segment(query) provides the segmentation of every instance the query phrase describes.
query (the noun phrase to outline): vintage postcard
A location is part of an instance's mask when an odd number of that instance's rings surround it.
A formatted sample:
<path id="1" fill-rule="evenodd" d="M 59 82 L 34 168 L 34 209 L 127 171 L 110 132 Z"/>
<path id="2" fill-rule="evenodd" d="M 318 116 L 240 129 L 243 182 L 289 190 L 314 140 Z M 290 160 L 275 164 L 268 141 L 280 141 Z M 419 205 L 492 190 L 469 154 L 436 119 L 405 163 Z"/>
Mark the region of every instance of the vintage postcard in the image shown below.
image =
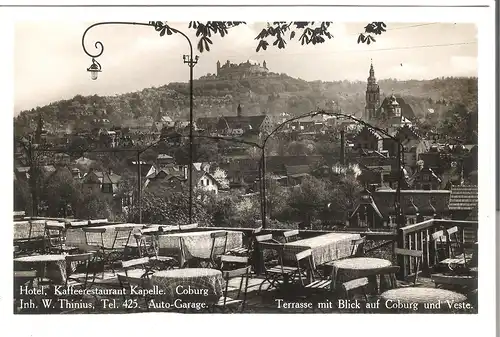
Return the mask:
<path id="1" fill-rule="evenodd" d="M 480 119 L 494 117 L 488 110 L 479 117 L 481 80 L 480 15 L 487 7 L 451 12 L 439 7 L 425 18 L 425 8 L 381 10 L 367 18 L 367 7 L 343 20 L 338 7 L 333 18 L 277 15 L 270 20 L 243 14 L 258 12 L 259 8 L 230 9 L 209 7 L 201 8 L 149 8 L 158 14 L 164 11 L 166 21 L 148 21 L 141 12 L 134 21 L 116 15 L 74 16 L 68 21 L 28 17 L 14 22 L 13 201 L 13 266 L 12 313 L 19 317 L 25 314 L 200 314 L 204 313 L 275 314 L 303 313 L 318 314 L 478 314 L 481 310 L 478 294 L 479 276 L 479 245 L 494 233 L 479 220 L 490 215 L 490 202 L 481 198 L 482 181 L 494 182 L 493 171 L 479 166 L 480 153 L 493 164 L 491 127 L 480 128 Z M 221 9 L 236 21 L 208 21 Z"/>

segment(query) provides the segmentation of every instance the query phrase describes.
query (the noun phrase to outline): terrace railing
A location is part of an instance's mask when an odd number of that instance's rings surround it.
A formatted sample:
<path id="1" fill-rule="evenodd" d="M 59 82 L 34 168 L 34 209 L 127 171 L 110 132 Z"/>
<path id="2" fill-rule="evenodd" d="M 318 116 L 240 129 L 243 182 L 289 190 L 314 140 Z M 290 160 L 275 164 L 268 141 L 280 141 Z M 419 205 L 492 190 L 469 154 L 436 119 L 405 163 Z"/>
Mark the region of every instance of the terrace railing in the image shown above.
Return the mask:
<path id="1" fill-rule="evenodd" d="M 398 229 L 397 238 L 397 247 L 399 248 L 423 251 L 423 257 L 421 263 L 422 267 L 421 270 L 424 271 L 431 269 L 436 265 L 439 241 L 431 240 L 431 235 L 436 232 L 442 230 L 447 234 L 446 230 L 453 227 L 458 227 L 458 237 L 464 247 L 472 248 L 474 243 L 478 240 L 478 221 L 466 221 L 435 219 L 431 219 L 415 224 L 406 226 Z M 401 277 L 406 278 L 412 275 L 416 261 L 416 257 L 399 256 L 397 262 L 400 267 Z M 450 251 L 451 240 L 447 235 L 444 243 L 445 247 L 446 251 Z"/>

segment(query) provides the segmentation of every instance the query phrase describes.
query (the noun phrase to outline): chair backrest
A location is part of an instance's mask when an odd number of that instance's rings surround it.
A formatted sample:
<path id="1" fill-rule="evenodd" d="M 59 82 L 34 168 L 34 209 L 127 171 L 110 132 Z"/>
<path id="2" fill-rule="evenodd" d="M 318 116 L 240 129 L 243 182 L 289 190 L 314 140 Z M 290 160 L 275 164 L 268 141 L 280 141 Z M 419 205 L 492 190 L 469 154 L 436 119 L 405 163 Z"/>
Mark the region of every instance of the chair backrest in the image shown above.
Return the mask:
<path id="1" fill-rule="evenodd" d="M 186 230 L 196 229 L 198 227 L 198 223 L 194 223 L 192 224 L 180 225 L 179 228 L 181 231 Z"/>
<path id="2" fill-rule="evenodd" d="M 352 240 L 351 243 L 351 256 L 363 256 L 364 254 L 364 244 L 366 240 L 366 238 L 364 237 L 360 237 L 362 238 Z"/>
<path id="3" fill-rule="evenodd" d="M 126 261 L 122 261 L 122 266 L 125 272 L 125 275 L 118 273 L 117 275 L 121 286 L 124 287 L 128 284 L 133 284 L 138 285 L 142 287 L 149 287 L 150 277 L 153 271 L 149 268 L 150 258 L 148 257 L 139 258 Z M 130 275 L 129 272 L 132 269 L 143 269 L 145 273 L 141 273 L 140 277 Z M 140 266 L 140 268 L 136 267 Z"/>
<path id="4" fill-rule="evenodd" d="M 63 248 L 64 242 L 65 224 L 54 221 L 46 221 L 45 226 L 45 231 L 44 238 L 45 236 L 46 245 L 49 251 L 53 248 Z"/>
<path id="5" fill-rule="evenodd" d="M 292 230 L 283 233 L 284 238 L 286 243 L 291 242 L 297 240 L 299 234 L 299 230 Z"/>
<path id="6" fill-rule="evenodd" d="M 415 265 L 415 269 L 414 284 L 416 284 L 418 279 L 418 275 L 420 271 L 420 266 L 423 255 L 423 251 L 419 250 L 414 250 L 398 248 L 396 247 L 394 250 L 394 254 L 397 255 L 408 257 L 411 263 L 411 258 L 414 258 L 416 261 Z"/>
<path id="7" fill-rule="evenodd" d="M 114 229 L 115 233 L 113 243 L 111 248 L 122 248 L 126 246 L 129 241 L 132 234 L 133 229 L 134 231 L 134 226 L 126 226 L 124 227 L 118 227 Z"/>
<path id="8" fill-rule="evenodd" d="M 85 234 L 86 238 L 86 243 L 87 245 L 104 247 L 104 233 L 106 232 L 106 228 L 102 227 L 84 227 L 83 230 Z"/>
<path id="9" fill-rule="evenodd" d="M 272 234 L 267 234 L 263 235 L 260 235 L 255 237 L 256 241 L 260 243 L 261 242 L 267 241 L 271 241 L 273 239 Z"/>
<path id="10" fill-rule="evenodd" d="M 158 239 L 154 232 L 148 232 L 147 231 L 145 235 L 142 230 L 141 232 L 133 234 L 137 245 L 137 249 L 140 257 L 154 256 L 158 256 Z"/>
<path id="11" fill-rule="evenodd" d="M 213 261 L 217 256 L 223 255 L 225 252 L 226 254 L 227 240 L 227 232 L 225 231 L 219 231 L 221 232 L 217 232 L 211 233 L 212 243 L 211 252 L 210 256 Z"/>
<path id="12" fill-rule="evenodd" d="M 361 289 L 362 293 L 366 301 L 367 299 L 367 295 L 365 289 L 369 282 L 367 277 L 363 277 L 345 282 L 342 285 L 346 298 L 349 298 L 352 291 L 359 289 Z"/>
<path id="13" fill-rule="evenodd" d="M 295 253 L 295 258 L 297 265 L 298 270 L 299 280 L 302 285 L 304 285 L 302 277 L 301 266 L 308 270 L 313 270 L 312 252 L 311 248 L 303 251 L 296 254 Z"/>

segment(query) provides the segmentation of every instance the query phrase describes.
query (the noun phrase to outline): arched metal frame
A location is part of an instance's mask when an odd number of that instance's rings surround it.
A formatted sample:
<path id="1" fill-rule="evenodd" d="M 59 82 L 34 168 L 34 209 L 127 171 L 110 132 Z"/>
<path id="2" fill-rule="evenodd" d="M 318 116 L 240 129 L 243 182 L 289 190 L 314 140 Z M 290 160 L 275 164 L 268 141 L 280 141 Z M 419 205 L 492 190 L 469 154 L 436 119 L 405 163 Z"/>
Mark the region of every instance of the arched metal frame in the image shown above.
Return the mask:
<path id="1" fill-rule="evenodd" d="M 190 69 L 190 111 L 189 115 L 190 123 L 190 156 L 189 181 L 189 203 L 190 207 L 189 212 L 189 219 L 192 224 L 193 212 L 192 206 L 193 204 L 193 199 L 192 172 L 193 160 L 192 156 L 193 150 L 193 69 L 198 60 L 198 56 L 193 57 L 193 47 L 191 41 L 187 35 L 180 31 L 172 27 L 168 27 L 168 35 L 173 34 L 171 33 L 179 34 L 185 38 L 189 46 L 189 55 L 183 55 L 183 62 L 188 65 Z M 158 30 L 159 27 L 157 22 L 142 23 L 136 22 L 125 22 L 117 21 L 115 22 L 101 22 L 90 25 L 84 32 L 82 36 L 82 48 L 87 55 L 92 58 L 92 65 L 86 70 L 90 70 L 96 63 L 98 66 L 98 72 L 102 71 L 99 63 L 95 59 L 101 56 L 104 51 L 104 44 L 100 41 L 95 41 L 94 46 L 99 51 L 95 54 L 90 53 L 85 46 L 85 37 L 89 30 L 96 26 L 109 25 L 129 25 L 153 27 Z M 138 188 L 140 192 L 140 187 L 138 184 Z M 140 197 L 138 202 L 141 203 Z"/>

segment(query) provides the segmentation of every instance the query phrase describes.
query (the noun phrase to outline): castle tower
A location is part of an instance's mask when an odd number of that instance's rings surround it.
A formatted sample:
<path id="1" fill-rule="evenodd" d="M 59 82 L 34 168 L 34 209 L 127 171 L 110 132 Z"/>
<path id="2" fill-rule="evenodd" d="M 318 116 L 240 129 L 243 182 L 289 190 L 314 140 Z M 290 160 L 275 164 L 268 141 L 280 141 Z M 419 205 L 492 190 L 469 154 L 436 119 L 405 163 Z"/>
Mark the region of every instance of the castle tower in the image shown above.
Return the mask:
<path id="1" fill-rule="evenodd" d="M 267 64 L 265 60 L 263 62 L 263 68 L 267 69 Z"/>
<path id="2" fill-rule="evenodd" d="M 216 75 L 219 76 L 220 67 L 221 67 L 220 61 L 218 59 L 216 66 L 217 66 L 217 70 Z"/>
<path id="3" fill-rule="evenodd" d="M 364 117 L 365 121 L 369 121 L 376 118 L 376 111 L 380 104 L 380 89 L 377 83 L 374 72 L 373 63 L 371 62 L 369 73 L 369 77 L 367 79 L 366 102 L 365 109 L 365 113 Z"/>

